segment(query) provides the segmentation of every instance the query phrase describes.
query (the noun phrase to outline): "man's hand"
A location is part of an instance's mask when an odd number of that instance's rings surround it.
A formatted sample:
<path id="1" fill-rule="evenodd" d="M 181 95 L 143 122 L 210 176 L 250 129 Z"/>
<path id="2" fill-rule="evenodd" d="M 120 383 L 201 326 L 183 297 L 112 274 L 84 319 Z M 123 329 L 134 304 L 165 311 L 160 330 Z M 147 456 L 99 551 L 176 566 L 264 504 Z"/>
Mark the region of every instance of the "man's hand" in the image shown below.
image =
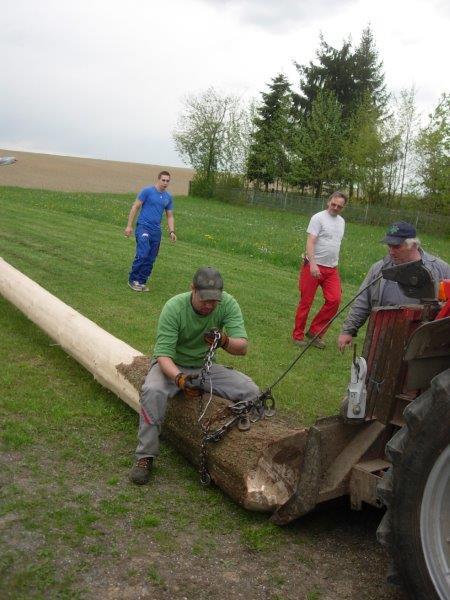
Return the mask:
<path id="1" fill-rule="evenodd" d="M 210 346 L 212 345 L 215 339 L 217 339 L 217 347 L 221 347 L 225 349 L 227 348 L 229 341 L 229 336 L 222 332 L 216 329 L 212 329 L 204 334 L 204 339 L 206 343 Z"/>
<path id="2" fill-rule="evenodd" d="M 198 379 L 198 375 L 188 375 L 180 371 L 175 378 L 175 383 L 179 389 L 183 391 L 186 397 L 191 398 L 196 398 L 202 396 L 203 392 L 202 388 L 199 386 L 194 384 L 192 380 Z"/>
<path id="3" fill-rule="evenodd" d="M 127 226 L 124 231 L 124 235 L 127 237 L 128 237 L 132 234 L 133 230 L 133 228 L 129 226 Z"/>
<path id="4" fill-rule="evenodd" d="M 314 264 L 314 265 L 310 263 L 310 272 L 312 277 L 317 279 L 320 278 L 321 274 L 319 267 L 317 264 Z"/>
<path id="5" fill-rule="evenodd" d="M 177 237 L 175 233 L 175 231 L 170 231 L 169 233 L 169 237 L 171 242 L 175 242 L 177 241 Z"/>
<path id="6" fill-rule="evenodd" d="M 341 353 L 342 352 L 343 352 L 346 347 L 350 347 L 352 345 L 353 341 L 353 335 L 344 333 L 339 335 L 338 340 L 338 347 Z"/>

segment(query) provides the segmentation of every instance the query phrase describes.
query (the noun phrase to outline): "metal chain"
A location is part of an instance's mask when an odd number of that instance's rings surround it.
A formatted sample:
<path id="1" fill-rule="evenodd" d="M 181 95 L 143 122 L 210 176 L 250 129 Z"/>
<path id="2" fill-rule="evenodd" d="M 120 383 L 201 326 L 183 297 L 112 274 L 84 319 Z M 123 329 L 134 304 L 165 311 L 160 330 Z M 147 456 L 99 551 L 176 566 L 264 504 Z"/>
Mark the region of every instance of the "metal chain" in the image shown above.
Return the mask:
<path id="1" fill-rule="evenodd" d="M 210 418 L 203 422 L 203 419 L 212 399 L 212 382 L 210 372 L 214 357 L 220 338 L 220 331 L 214 331 L 214 339 L 208 351 L 205 356 L 204 363 L 200 375 L 200 385 L 202 388 L 208 375 L 209 377 L 210 385 L 209 398 L 205 406 L 203 406 L 203 396 L 200 397 L 199 404 L 199 417 L 197 421 L 200 427 L 202 435 L 201 444 L 199 464 L 200 480 L 203 486 L 210 485 L 211 479 L 207 466 L 207 439 L 210 423 Z"/>
<path id="2" fill-rule="evenodd" d="M 205 407 L 200 397 L 199 408 L 200 415 L 197 421 L 200 427 L 202 435 L 200 449 L 199 465 L 200 481 L 205 486 L 211 484 L 211 477 L 207 465 L 207 444 L 219 442 L 236 423 L 239 430 L 244 431 L 250 429 L 251 425 L 265 416 L 272 417 L 275 411 L 275 402 L 270 389 L 262 393 L 254 400 L 241 401 L 224 408 L 211 417 L 203 419 L 212 399 L 212 381 L 210 376 L 210 395 Z M 215 336 L 210 348 L 205 357 L 204 364 L 200 374 L 200 385 L 203 386 L 210 371 L 215 353 L 220 339 L 220 333 L 215 330 Z M 211 432 L 211 424 L 225 417 L 231 413 L 231 417 L 222 426 Z"/>
<path id="3" fill-rule="evenodd" d="M 210 371 L 213 363 L 214 356 L 218 346 L 219 341 L 221 336 L 219 331 L 215 330 L 214 333 L 214 339 L 208 351 L 205 356 L 204 363 L 202 369 L 200 373 L 200 388 L 204 386 L 207 376 L 210 375 Z M 201 413 L 198 419 L 199 424 L 203 418 L 210 403 L 212 399 L 212 382 L 211 377 L 209 377 L 210 385 L 210 395 L 205 407 L 202 409 L 200 402 L 200 411 Z"/>

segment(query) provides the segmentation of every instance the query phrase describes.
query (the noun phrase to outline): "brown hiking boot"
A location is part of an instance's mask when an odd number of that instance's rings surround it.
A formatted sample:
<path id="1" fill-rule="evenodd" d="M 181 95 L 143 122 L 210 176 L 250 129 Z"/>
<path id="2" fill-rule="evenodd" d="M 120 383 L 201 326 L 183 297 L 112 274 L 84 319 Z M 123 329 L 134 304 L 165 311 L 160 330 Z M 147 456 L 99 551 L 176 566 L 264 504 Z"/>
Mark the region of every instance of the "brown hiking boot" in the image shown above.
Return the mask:
<path id="1" fill-rule="evenodd" d="M 145 457 L 138 460 L 133 468 L 130 473 L 129 477 L 132 482 L 139 485 L 143 485 L 148 483 L 150 479 L 150 474 L 153 464 L 153 457 Z"/>
<path id="2" fill-rule="evenodd" d="M 313 346 L 320 349 L 324 349 L 326 346 L 326 345 L 323 339 L 319 337 L 317 337 L 312 343 Z M 315 336 L 315 335 L 309 332 L 308 331 L 306 335 L 308 339 L 312 340 Z"/>

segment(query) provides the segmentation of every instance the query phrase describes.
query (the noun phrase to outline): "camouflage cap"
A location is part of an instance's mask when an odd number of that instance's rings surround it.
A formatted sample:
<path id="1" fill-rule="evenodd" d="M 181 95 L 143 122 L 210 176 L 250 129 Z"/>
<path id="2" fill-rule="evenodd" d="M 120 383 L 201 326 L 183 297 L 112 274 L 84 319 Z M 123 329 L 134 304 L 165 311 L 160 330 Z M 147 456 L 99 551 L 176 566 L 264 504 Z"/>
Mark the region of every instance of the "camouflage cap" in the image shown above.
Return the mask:
<path id="1" fill-rule="evenodd" d="M 214 267 L 200 267 L 195 274 L 193 280 L 193 286 L 198 292 L 201 300 L 221 300 L 223 287 L 223 279 L 219 272 Z"/>

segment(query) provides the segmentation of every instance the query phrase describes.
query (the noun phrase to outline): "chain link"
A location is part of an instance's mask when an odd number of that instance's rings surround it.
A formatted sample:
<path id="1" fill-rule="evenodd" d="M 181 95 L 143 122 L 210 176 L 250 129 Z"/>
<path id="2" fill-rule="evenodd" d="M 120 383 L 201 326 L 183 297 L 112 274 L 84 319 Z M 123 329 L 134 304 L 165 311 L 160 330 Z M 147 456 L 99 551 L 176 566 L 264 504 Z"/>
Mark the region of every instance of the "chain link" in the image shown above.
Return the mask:
<path id="1" fill-rule="evenodd" d="M 215 331 L 214 339 L 205 357 L 204 364 L 200 374 L 200 386 L 204 385 L 208 375 L 210 382 L 210 394 L 207 403 L 203 407 L 203 396 L 199 401 L 199 415 L 198 422 L 202 435 L 201 439 L 199 463 L 200 483 L 206 486 L 211 483 L 211 477 L 207 465 L 208 456 L 207 449 L 208 443 L 218 443 L 235 424 L 242 431 L 250 430 L 251 424 L 265 417 L 271 417 L 275 411 L 275 402 L 270 388 L 253 400 L 244 400 L 225 407 L 210 417 L 205 419 L 205 414 L 212 400 L 212 381 L 210 375 L 210 371 L 215 353 L 220 339 L 220 333 Z M 215 430 L 211 431 L 212 424 L 225 418 L 231 413 L 231 417 L 222 425 Z"/>
<path id="2" fill-rule="evenodd" d="M 200 479 L 201 483 L 206 486 L 211 483 L 211 478 L 207 466 L 207 451 L 208 435 L 211 422 L 211 418 L 203 421 L 203 419 L 212 399 L 212 382 L 210 372 L 212 366 L 215 353 L 217 349 L 220 338 L 220 332 L 215 329 L 213 342 L 205 356 L 204 363 L 200 375 L 200 385 L 203 389 L 207 376 L 209 376 L 210 386 L 209 399 L 203 407 L 203 395 L 199 400 L 199 411 L 200 415 L 197 421 L 200 427 L 202 435 L 199 465 Z"/>

